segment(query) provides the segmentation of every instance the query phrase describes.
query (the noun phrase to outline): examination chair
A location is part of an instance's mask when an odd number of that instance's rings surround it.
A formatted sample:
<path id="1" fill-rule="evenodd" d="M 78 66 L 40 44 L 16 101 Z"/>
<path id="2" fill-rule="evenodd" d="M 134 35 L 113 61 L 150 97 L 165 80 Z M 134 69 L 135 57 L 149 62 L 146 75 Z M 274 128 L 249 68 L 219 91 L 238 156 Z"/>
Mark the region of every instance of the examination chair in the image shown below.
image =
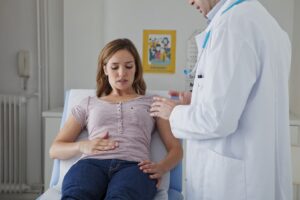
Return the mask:
<path id="1" fill-rule="evenodd" d="M 183 200 L 182 189 L 182 161 L 177 166 L 163 176 L 161 184 L 154 199 L 157 200 Z M 51 179 L 49 188 L 46 188 L 46 191 L 36 200 L 60 200 L 61 196 L 61 189 L 63 178 L 66 173 L 69 169 L 77 160 L 79 156 L 66 160 L 61 160 L 55 159 L 53 166 Z M 91 89 L 74 89 L 66 91 L 65 97 L 64 108 L 61 123 L 61 128 L 69 115 L 72 107 L 80 102 L 84 98 L 88 96 L 95 96 L 95 90 Z M 151 159 L 156 162 L 162 159 L 166 154 L 166 150 L 156 130 L 152 137 L 151 144 Z M 168 97 L 168 91 L 158 91 L 148 91 L 146 95 L 156 95 Z M 87 137 L 87 132 L 83 131 L 77 140 L 81 140 Z"/>

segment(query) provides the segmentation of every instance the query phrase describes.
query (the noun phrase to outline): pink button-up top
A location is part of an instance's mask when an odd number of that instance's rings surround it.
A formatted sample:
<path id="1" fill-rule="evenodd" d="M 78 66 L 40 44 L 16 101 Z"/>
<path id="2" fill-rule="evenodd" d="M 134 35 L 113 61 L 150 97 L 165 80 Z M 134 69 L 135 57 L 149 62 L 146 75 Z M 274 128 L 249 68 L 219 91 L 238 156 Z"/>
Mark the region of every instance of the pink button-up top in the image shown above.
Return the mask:
<path id="1" fill-rule="evenodd" d="M 128 101 L 117 103 L 113 103 L 99 99 L 99 98 L 95 96 L 93 97 L 88 97 L 82 100 L 80 104 L 75 106 L 71 111 L 76 120 L 81 125 L 82 129 L 87 129 L 89 139 L 93 139 L 101 136 L 101 133 L 108 131 L 109 133 L 109 137 L 114 140 L 119 142 L 119 147 L 113 150 L 105 151 L 98 154 L 90 155 L 83 155 L 81 159 L 85 158 L 108 159 L 119 159 L 138 162 L 144 160 L 149 159 L 150 155 L 150 146 L 151 138 L 155 125 L 155 120 L 149 115 L 149 111 L 152 100 L 152 96 L 141 96 Z"/>

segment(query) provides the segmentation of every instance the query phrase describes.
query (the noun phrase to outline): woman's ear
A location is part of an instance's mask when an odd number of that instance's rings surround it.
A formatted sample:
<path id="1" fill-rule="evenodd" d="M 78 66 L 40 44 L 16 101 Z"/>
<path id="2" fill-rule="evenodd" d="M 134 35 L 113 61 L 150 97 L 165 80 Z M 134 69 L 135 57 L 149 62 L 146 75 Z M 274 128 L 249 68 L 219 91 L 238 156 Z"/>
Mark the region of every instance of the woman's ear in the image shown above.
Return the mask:
<path id="1" fill-rule="evenodd" d="M 103 67 L 105 75 L 108 75 L 107 70 L 107 68 L 105 64 L 104 67 Z"/>

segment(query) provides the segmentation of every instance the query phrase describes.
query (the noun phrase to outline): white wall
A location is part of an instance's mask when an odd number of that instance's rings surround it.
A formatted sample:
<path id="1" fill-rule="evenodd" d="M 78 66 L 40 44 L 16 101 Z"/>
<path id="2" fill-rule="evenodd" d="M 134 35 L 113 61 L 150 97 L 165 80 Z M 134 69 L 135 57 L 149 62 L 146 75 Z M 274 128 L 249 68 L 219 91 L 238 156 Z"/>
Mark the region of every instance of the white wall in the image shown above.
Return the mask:
<path id="1" fill-rule="evenodd" d="M 38 76 L 37 53 L 37 23 L 36 0 L 1 0 L 0 3 L 0 78 L 0 93 L 19 94 L 30 94 L 38 91 Z M 41 183 L 41 136 L 41 116 L 38 112 L 38 100 L 36 96 L 28 99 L 27 108 L 28 112 L 27 121 L 27 153 L 28 157 L 27 164 L 27 179 L 29 183 L 34 185 Z M 28 81 L 27 90 L 23 90 L 23 80 L 17 74 L 17 52 L 22 49 L 29 50 L 31 55 L 31 75 Z"/>
<path id="2" fill-rule="evenodd" d="M 98 55 L 103 45 L 103 35 L 102 33 L 104 28 L 103 23 L 103 18 L 104 0 L 90 0 L 86 1 L 78 0 L 64 0 L 64 89 L 77 88 L 95 88 L 96 84 L 96 77 L 97 61 Z"/>
<path id="3" fill-rule="evenodd" d="M 63 26 L 64 28 L 63 19 L 63 0 L 47 0 L 47 7 L 48 13 L 47 17 L 48 25 L 47 23 L 48 31 L 47 33 L 48 37 L 47 59 L 48 61 L 48 92 L 49 92 L 47 101 L 47 108 L 55 108 L 59 106 L 63 105 L 64 95 L 64 86 L 63 88 L 64 80 L 64 49 Z"/>
<path id="4" fill-rule="evenodd" d="M 136 45 L 142 57 L 142 47 L 143 29 L 165 29 L 176 30 L 176 70 L 175 74 L 154 74 L 144 73 L 145 80 L 149 89 L 173 89 L 184 90 L 184 77 L 183 72 L 186 62 L 186 50 L 187 40 L 194 31 L 195 29 L 204 28 L 206 25 L 205 19 L 194 9 L 190 8 L 186 1 L 180 0 L 181 1 L 167 0 L 162 1 L 158 0 L 147 1 L 139 0 L 134 1 L 130 0 L 107 0 L 105 2 L 105 6 L 104 39 L 105 43 L 113 39 L 125 37 L 130 38 Z"/>
<path id="5" fill-rule="evenodd" d="M 95 80 L 97 64 L 97 57 L 104 44 L 113 39 L 126 37 L 132 40 L 136 45 L 141 55 L 143 29 L 172 29 L 177 31 L 176 74 L 145 74 L 145 79 L 149 89 L 170 89 L 172 88 L 182 90 L 184 89 L 184 84 L 183 69 L 185 65 L 186 49 L 186 41 L 189 36 L 195 29 L 205 25 L 205 20 L 195 10 L 191 10 L 186 2 L 169 0 L 162 1 L 158 0 L 149 1 L 115 0 L 114 1 L 108 0 L 104 1 L 96 0 L 91 0 L 87 3 L 79 0 L 64 0 L 64 47 L 65 69 L 64 74 L 65 89 L 74 88 L 95 88 Z"/>
<path id="6" fill-rule="evenodd" d="M 31 76 L 28 81 L 28 89 L 27 93 L 33 92 L 37 90 L 37 61 L 36 36 L 37 38 L 36 29 L 36 13 L 35 0 L 27 0 L 23 1 L 13 0 L 1 0 L 0 3 L 0 31 L 0 52 L 1 50 L 0 59 L 0 65 L 1 69 L 0 76 L 0 92 L 5 93 L 24 93 L 23 86 L 23 79 L 17 75 L 17 54 L 20 49 L 29 50 L 31 54 L 31 62 L 32 72 Z"/>
<path id="7" fill-rule="evenodd" d="M 300 7 L 300 2 L 299 0 L 295 0 L 294 12 L 293 31 L 293 46 L 292 67 L 290 77 L 290 109 L 292 113 L 299 117 L 300 115 L 300 93 L 299 89 L 300 83 L 300 31 L 300 23 L 299 25 L 300 17 L 300 11 L 299 13 Z"/>
<path id="8" fill-rule="evenodd" d="M 144 29 L 172 29 L 177 31 L 176 64 L 176 74 L 145 74 L 145 79 L 149 89 L 184 89 L 184 77 L 182 72 L 186 61 L 186 42 L 188 37 L 192 34 L 195 29 L 203 28 L 205 25 L 205 20 L 196 10 L 190 7 L 186 1 L 179 1 L 167 0 L 163 1 L 157 0 L 148 1 L 138 0 L 89 0 L 88 4 L 78 0 L 74 1 L 70 0 L 64 0 L 64 11 L 65 23 L 64 27 L 65 61 L 65 74 L 64 78 L 65 84 L 65 89 L 72 88 L 76 88 L 95 87 L 96 58 L 103 45 L 113 39 L 124 37 L 131 39 L 136 45 L 142 57 L 142 35 Z M 259 0 L 278 21 L 281 25 L 288 33 L 292 40 L 293 34 L 294 0 Z M 93 28 L 100 32 L 94 35 Z M 85 52 L 91 52 L 87 55 Z M 84 78 L 81 74 L 85 74 Z"/>

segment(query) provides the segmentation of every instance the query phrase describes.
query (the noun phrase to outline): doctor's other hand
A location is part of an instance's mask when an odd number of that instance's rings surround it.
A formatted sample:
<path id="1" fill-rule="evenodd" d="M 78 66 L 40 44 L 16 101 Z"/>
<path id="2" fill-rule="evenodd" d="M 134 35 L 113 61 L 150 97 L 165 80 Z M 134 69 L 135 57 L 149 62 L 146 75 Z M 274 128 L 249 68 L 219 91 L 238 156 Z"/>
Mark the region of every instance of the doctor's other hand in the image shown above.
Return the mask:
<path id="1" fill-rule="evenodd" d="M 100 153 L 104 151 L 112 150 L 118 147 L 119 146 L 118 142 L 113 140 L 109 139 L 109 133 L 107 132 L 105 132 L 101 134 L 101 137 L 98 137 L 94 139 L 81 141 L 78 142 L 79 146 L 79 149 L 81 153 L 88 155 Z"/>
<path id="2" fill-rule="evenodd" d="M 149 177 L 151 179 L 157 179 L 157 182 L 156 187 L 158 188 L 160 186 L 162 177 L 166 172 L 161 164 L 153 162 L 149 160 L 147 160 L 140 162 L 138 165 L 141 171 L 143 171 L 145 173 L 150 174 Z"/>
<path id="3" fill-rule="evenodd" d="M 175 106 L 179 104 L 179 102 L 178 100 L 174 100 L 162 97 L 153 97 L 154 102 L 152 104 L 150 110 L 150 116 L 155 117 L 159 117 L 163 119 L 168 120 L 172 111 L 173 110 Z"/>
<path id="4" fill-rule="evenodd" d="M 189 105 L 191 101 L 191 97 L 192 93 L 190 92 L 186 92 L 170 90 L 169 93 L 170 96 L 174 97 L 178 97 L 179 101 L 178 105 L 179 104 L 184 105 Z"/>

